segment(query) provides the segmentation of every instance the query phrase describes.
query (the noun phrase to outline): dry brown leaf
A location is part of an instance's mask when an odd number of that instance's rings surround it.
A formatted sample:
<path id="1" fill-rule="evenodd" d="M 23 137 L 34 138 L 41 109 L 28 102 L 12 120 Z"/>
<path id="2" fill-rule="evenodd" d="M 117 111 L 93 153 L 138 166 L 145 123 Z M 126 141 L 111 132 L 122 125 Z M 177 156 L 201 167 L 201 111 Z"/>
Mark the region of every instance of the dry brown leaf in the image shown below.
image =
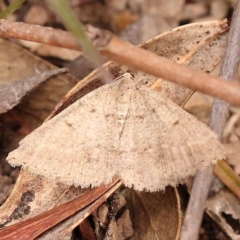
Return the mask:
<path id="1" fill-rule="evenodd" d="M 137 15 L 131 14 L 128 10 L 126 11 L 125 11 L 121 13 L 117 14 L 113 14 L 113 20 L 118 31 L 120 31 L 124 29 L 130 24 L 134 22 L 138 19 L 139 16 Z"/>
<path id="2" fill-rule="evenodd" d="M 82 55 L 75 59 L 75 60 L 68 63 L 64 64 L 64 67 L 68 68 L 72 75 L 73 75 L 79 79 L 82 79 L 92 72 L 92 71 L 96 69 L 96 67 L 93 62 L 82 54 Z M 81 69 L 80 67 L 81 65 Z"/>
<path id="3" fill-rule="evenodd" d="M 70 106 L 52 119 L 46 122 L 22 140 L 18 149 L 10 153 L 7 160 L 12 166 L 22 166 L 37 175 L 41 175 L 51 179 L 57 180 L 65 184 L 83 187 L 95 187 L 110 183 L 114 177 L 120 178 L 126 187 L 132 187 L 137 190 L 155 191 L 164 190 L 167 185 L 175 186 L 189 176 L 194 175 L 197 169 L 225 158 L 224 148 L 217 139 L 217 135 L 196 119 L 159 93 L 139 84 L 137 78 L 133 79 L 130 73 L 125 73 L 111 84 L 102 87 L 88 94 Z"/>
<path id="4" fill-rule="evenodd" d="M 181 210 L 177 207 L 179 206 L 178 202 L 179 200 L 174 193 L 174 189 L 170 187 L 167 187 L 165 192 L 161 192 L 151 193 L 134 191 L 129 189 L 125 189 L 123 193 L 126 199 L 127 208 L 129 209 L 131 218 L 133 224 L 134 234 L 130 239 L 133 240 L 145 240 L 152 239 L 150 240 L 171 239 L 178 239 L 181 225 Z M 180 215 L 180 218 L 177 216 Z"/>
<path id="5" fill-rule="evenodd" d="M 132 239 L 130 240 L 139 239 L 145 240 L 152 239 L 150 240 L 159 239 L 178 239 L 181 227 L 182 215 L 180 207 L 180 202 L 177 190 L 167 186 L 165 192 L 150 193 L 134 191 L 128 188 L 123 189 L 122 191 L 116 194 L 110 202 L 108 208 L 110 212 L 106 212 L 105 204 L 103 207 L 98 209 L 98 216 L 94 215 L 95 225 L 101 229 L 105 229 L 105 237 L 102 237 L 99 230 L 96 232 L 98 239 L 103 239 L 105 240 L 110 239 L 119 240 Z M 99 215 L 103 212 L 102 218 L 98 218 Z"/>
<path id="6" fill-rule="evenodd" d="M 11 109 L 18 104 L 25 95 L 36 88 L 37 87 L 43 82 L 50 78 L 51 77 L 61 73 L 67 72 L 67 69 L 53 69 L 55 70 L 45 71 L 32 76 L 25 79 L 21 79 L 13 82 L 3 84 L 2 85 L 0 81 L 0 114 L 6 112 Z"/>
<path id="7" fill-rule="evenodd" d="M 77 79 L 69 75 L 64 75 L 52 77 L 35 91 L 34 94 L 31 94 L 23 98 L 21 103 L 18 107 L 18 110 L 14 109 L 22 113 L 18 114 L 23 117 L 25 121 L 34 127 L 34 128 L 40 125 L 46 118 L 59 101 L 66 93 L 70 89 L 79 81 Z M 51 64 L 39 58 L 32 54 L 28 51 L 12 43 L 2 39 L 0 39 L 0 82 L 3 84 L 8 84 L 20 79 L 24 79 L 36 74 L 36 71 L 42 72 L 57 68 Z M 23 113 L 24 108 L 28 110 Z"/>

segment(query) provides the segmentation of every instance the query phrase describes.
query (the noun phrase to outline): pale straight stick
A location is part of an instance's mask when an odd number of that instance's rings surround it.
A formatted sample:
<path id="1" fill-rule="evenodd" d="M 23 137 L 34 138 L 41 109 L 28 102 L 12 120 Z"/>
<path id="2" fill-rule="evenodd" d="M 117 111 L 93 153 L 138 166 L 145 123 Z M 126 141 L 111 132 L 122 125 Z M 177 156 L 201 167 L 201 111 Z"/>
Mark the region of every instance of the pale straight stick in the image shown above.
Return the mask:
<path id="1" fill-rule="evenodd" d="M 198 239 L 199 230 L 205 208 L 205 204 L 210 187 L 211 181 L 213 177 L 213 167 L 206 167 L 208 168 L 198 170 L 195 177 L 193 186 L 192 190 L 181 233 L 180 240 L 193 240 Z M 238 0 L 235 7 L 230 28 L 226 49 L 224 54 L 223 61 L 220 72 L 220 76 L 221 76 L 227 80 L 230 81 L 236 80 L 238 73 L 240 50 L 240 1 Z M 224 128 L 229 112 L 229 103 L 219 99 L 215 99 L 209 121 L 209 127 L 218 134 L 219 141 L 221 139 Z"/>

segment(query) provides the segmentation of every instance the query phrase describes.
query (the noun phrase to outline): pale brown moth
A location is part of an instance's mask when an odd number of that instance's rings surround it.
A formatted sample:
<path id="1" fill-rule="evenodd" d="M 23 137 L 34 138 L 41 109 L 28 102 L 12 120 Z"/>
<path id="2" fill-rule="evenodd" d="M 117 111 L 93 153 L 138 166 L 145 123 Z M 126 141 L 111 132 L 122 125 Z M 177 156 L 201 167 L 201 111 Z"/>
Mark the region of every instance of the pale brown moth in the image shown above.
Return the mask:
<path id="1" fill-rule="evenodd" d="M 119 177 L 127 187 L 132 187 L 137 190 L 157 191 L 162 190 L 168 185 L 174 186 L 183 181 L 187 176 L 195 174 L 197 168 L 209 165 L 225 157 L 225 150 L 215 135 L 209 128 L 159 93 L 139 84 L 128 72 L 112 83 L 99 88 L 83 97 L 52 119 L 46 122 L 21 141 L 19 148 L 10 153 L 7 159 L 12 166 L 20 165 L 34 173 L 71 185 L 85 187 L 96 187 L 100 185 L 110 183 L 114 177 Z"/>

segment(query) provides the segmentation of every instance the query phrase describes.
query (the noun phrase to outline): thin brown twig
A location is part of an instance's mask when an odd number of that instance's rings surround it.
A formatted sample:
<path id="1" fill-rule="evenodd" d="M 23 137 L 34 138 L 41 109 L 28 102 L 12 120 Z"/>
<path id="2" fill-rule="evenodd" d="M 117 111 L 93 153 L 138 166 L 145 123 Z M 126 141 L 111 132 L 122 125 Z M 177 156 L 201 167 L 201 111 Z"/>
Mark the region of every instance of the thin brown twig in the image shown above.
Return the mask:
<path id="1" fill-rule="evenodd" d="M 201 222 L 205 207 L 205 204 L 210 187 L 211 182 L 213 175 L 213 167 L 209 167 L 204 169 L 199 169 L 196 174 L 190 198 L 183 225 L 180 240 L 186 240 L 190 239 L 193 240 L 198 239 L 198 235 Z M 240 48 L 240 1 L 237 1 L 234 11 L 226 48 L 223 59 L 223 62 L 221 68 L 220 75 L 229 81 L 236 80 L 237 78 L 239 64 Z M 229 112 L 229 103 L 222 101 L 224 100 L 216 99 L 214 101 L 213 107 L 209 121 L 209 127 L 218 134 L 219 139 L 221 139 L 224 128 Z"/>
<path id="2" fill-rule="evenodd" d="M 129 43 L 124 41 L 110 33 L 109 31 L 97 29 L 89 26 L 86 30 L 88 36 L 93 42 L 102 55 L 106 56 L 110 59 L 120 63 L 134 68 L 141 71 L 146 72 L 160 78 L 163 78 L 189 88 L 195 90 L 214 96 L 234 104 L 240 105 L 240 85 L 236 83 L 227 83 L 223 78 L 219 77 L 210 76 L 204 72 L 180 65 L 143 49 L 134 46 Z M 65 31 L 39 26 L 0 20 L 0 37 L 10 37 L 27 40 L 45 43 L 53 45 L 77 50 L 81 50 L 81 49 L 78 43 L 71 33 Z M 223 21 L 221 26 L 226 30 L 226 21 Z"/>

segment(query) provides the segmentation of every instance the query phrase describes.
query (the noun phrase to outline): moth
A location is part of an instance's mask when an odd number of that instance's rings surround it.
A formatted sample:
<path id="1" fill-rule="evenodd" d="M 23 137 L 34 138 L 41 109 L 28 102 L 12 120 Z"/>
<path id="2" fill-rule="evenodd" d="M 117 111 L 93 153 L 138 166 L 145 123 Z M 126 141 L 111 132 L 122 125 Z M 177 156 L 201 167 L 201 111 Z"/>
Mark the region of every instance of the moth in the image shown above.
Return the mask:
<path id="1" fill-rule="evenodd" d="M 112 182 L 114 177 L 119 177 L 127 187 L 131 187 L 137 190 L 156 191 L 162 190 L 168 185 L 174 186 L 181 182 L 187 177 L 194 174 L 199 167 L 207 166 L 225 158 L 224 146 L 217 140 L 217 135 L 206 126 L 159 93 L 143 85 L 138 84 L 131 74 L 126 73 L 112 83 L 99 88 L 83 97 L 56 116 L 43 124 L 20 142 L 20 147 L 10 153 L 7 159 L 12 166 L 21 166 L 36 174 L 70 185 L 85 187 L 95 187 Z"/>

